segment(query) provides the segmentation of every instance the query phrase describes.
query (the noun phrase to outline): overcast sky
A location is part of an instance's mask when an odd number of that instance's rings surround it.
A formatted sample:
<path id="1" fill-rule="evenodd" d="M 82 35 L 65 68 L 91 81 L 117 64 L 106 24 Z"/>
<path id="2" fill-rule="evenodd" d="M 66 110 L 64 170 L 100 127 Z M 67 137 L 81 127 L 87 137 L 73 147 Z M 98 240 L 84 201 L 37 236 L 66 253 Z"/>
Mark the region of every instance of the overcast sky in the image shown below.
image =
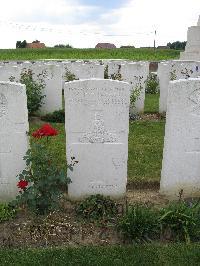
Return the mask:
<path id="1" fill-rule="evenodd" d="M 56 44 L 71 44 L 73 47 L 80 48 L 94 47 L 98 42 L 113 42 L 118 48 L 122 45 L 134 45 L 135 47 L 146 46 L 153 46 L 154 35 L 155 29 L 157 32 L 156 41 L 156 45 L 165 45 L 169 42 L 178 40 L 183 41 L 187 39 L 187 30 L 189 26 L 196 25 L 200 11 L 200 0 L 165 0 L 167 1 L 159 0 L 30 0 L 0 0 L 0 48 L 15 48 L 16 41 L 26 39 L 28 43 L 37 39 L 49 46 L 53 46 Z"/>

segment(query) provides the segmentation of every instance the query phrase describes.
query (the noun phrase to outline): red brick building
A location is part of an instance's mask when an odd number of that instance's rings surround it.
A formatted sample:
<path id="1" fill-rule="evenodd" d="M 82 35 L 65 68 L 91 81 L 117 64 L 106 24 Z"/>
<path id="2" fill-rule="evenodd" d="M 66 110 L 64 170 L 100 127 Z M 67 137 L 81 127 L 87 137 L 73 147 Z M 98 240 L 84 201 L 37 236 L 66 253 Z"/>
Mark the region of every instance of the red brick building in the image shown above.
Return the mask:
<path id="1" fill-rule="evenodd" d="M 34 48 L 32 49 L 36 48 L 34 49 L 45 48 L 46 47 L 44 43 L 40 43 L 40 41 L 34 41 L 31 43 L 27 43 L 26 48 Z"/>
<path id="2" fill-rule="evenodd" d="M 94 47 L 96 48 L 109 49 L 117 48 L 116 47 L 114 44 L 110 43 L 99 43 Z"/>

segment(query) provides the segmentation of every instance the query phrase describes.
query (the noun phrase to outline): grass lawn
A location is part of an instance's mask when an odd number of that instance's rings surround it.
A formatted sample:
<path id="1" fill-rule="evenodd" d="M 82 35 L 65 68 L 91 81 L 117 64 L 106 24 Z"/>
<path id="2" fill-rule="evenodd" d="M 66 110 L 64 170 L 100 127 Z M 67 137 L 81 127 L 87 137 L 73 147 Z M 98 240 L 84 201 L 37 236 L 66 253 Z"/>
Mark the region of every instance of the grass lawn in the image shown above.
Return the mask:
<path id="1" fill-rule="evenodd" d="M 129 155 L 128 162 L 128 178 L 129 182 L 132 181 L 139 183 L 144 183 L 154 181 L 160 181 L 160 175 L 163 149 L 164 133 L 165 121 L 137 121 L 130 123 L 129 128 L 129 150 L 128 157 Z"/>
<path id="2" fill-rule="evenodd" d="M 120 247 L 121 246 L 99 247 L 92 247 L 66 248 L 38 249 L 14 250 L 10 249 L 8 250 L 0 249 L 0 266 L 8 265 L 6 266 L 13 265 L 17 266 L 20 265 L 37 265 L 35 266 L 54 265 L 56 266 L 61 265 L 88 265 L 86 266 L 111 265 L 119 266 L 128 265 L 132 266 L 135 265 L 167 265 L 199 265 L 200 261 L 200 245 L 196 244 L 189 245 L 181 244 L 172 244 L 163 246 L 157 245 L 139 245 Z"/>
<path id="3" fill-rule="evenodd" d="M 159 99 L 160 95 L 158 94 L 147 94 L 146 92 L 145 97 L 145 113 L 157 113 L 159 110 Z"/>
<path id="4" fill-rule="evenodd" d="M 153 49 L 143 49 L 139 48 L 131 49 L 120 49 L 122 48 L 114 49 L 73 49 L 55 48 L 33 49 L 28 49 L 23 48 L 19 49 L 0 49 L 0 60 L 25 60 L 48 59 L 120 59 L 126 59 L 138 61 L 141 60 L 148 60 L 150 61 L 174 59 L 178 59 L 180 55 L 180 51 L 170 49 L 168 50 L 158 50 L 154 51 Z"/>

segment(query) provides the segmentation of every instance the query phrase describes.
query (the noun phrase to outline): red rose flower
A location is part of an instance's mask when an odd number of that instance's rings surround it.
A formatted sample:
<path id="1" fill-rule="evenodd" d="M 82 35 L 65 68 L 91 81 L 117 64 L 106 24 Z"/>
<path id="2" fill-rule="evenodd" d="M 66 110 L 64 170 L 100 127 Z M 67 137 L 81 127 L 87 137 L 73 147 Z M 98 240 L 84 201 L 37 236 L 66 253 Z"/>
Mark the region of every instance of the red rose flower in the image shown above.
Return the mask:
<path id="1" fill-rule="evenodd" d="M 44 124 L 41 128 L 32 133 L 32 136 L 36 138 L 46 137 L 51 136 L 56 136 L 58 133 L 59 132 L 55 129 L 49 124 Z"/>
<path id="2" fill-rule="evenodd" d="M 17 185 L 19 188 L 24 190 L 28 185 L 28 181 L 24 180 L 20 180 Z"/>

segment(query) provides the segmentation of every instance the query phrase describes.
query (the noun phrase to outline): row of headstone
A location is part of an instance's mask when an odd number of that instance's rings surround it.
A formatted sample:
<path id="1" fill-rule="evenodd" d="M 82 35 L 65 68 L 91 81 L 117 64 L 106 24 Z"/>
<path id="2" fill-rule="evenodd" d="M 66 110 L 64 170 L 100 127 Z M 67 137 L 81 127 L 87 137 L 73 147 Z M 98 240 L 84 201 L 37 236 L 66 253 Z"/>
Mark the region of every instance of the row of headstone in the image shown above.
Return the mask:
<path id="1" fill-rule="evenodd" d="M 38 81 L 43 83 L 43 89 L 42 94 L 45 95 L 43 100 L 43 104 L 40 110 L 40 112 L 44 114 L 47 113 L 52 112 L 56 110 L 62 109 L 62 71 L 61 67 L 57 65 L 47 64 L 34 64 L 26 62 L 26 63 L 16 65 L 8 64 L 0 67 L 0 81 L 12 81 L 20 83 L 21 76 L 23 73 L 27 73 L 31 71 L 33 78 L 33 80 Z"/>
<path id="2" fill-rule="evenodd" d="M 130 84 L 118 81 L 101 79 L 92 79 L 88 80 L 74 81 L 65 84 L 65 99 L 66 125 L 67 160 L 70 164 L 71 157 L 75 157 L 78 163 L 74 168 L 73 172 L 69 171 L 69 177 L 73 180 L 69 187 L 69 196 L 73 199 L 79 199 L 88 195 L 97 194 L 109 195 L 118 198 L 122 197 L 126 194 L 127 172 L 128 144 L 129 114 Z M 0 82 L 0 201 L 8 201 L 14 198 L 18 194 L 17 185 L 17 175 L 26 167 L 23 158 L 28 148 L 28 137 L 26 133 L 28 130 L 28 117 L 26 91 L 25 85 L 17 83 L 5 82 Z"/>
<path id="3" fill-rule="evenodd" d="M 168 90 L 169 82 L 175 80 L 193 78 L 200 76 L 200 61 L 187 61 L 175 60 L 173 61 L 164 61 L 160 63 L 159 62 L 158 69 L 158 73 L 157 73 L 159 81 L 160 96 L 159 105 L 159 113 L 163 113 L 167 111 L 167 106 Z"/>
<path id="4" fill-rule="evenodd" d="M 57 110 L 62 109 L 62 91 L 64 87 L 64 83 L 67 81 L 95 78 L 105 78 L 105 68 L 108 67 L 108 78 L 127 82 L 132 85 L 131 92 L 137 91 L 138 96 L 134 107 L 130 111 L 133 113 L 141 113 L 144 111 L 145 89 L 145 82 L 149 73 L 149 63 L 145 62 L 138 62 L 130 63 L 130 61 L 118 60 L 92 61 L 87 61 L 79 60 L 75 61 L 65 60 L 47 60 L 43 61 L 19 61 L 1 62 L 0 69 L 0 81 L 11 81 L 20 82 L 21 73 L 28 71 L 32 71 L 34 80 L 38 81 L 42 79 L 44 83 L 43 95 L 45 95 L 40 112 L 43 114 Z"/>
<path id="5" fill-rule="evenodd" d="M 117 198 L 123 197 L 126 191 L 127 175 L 129 111 L 131 84 L 124 82 L 101 79 L 91 79 L 70 82 L 65 84 L 66 139 L 68 163 L 74 156 L 78 162 L 73 172 L 68 172 L 72 182 L 69 186 L 69 195 L 71 199 L 80 199 L 89 195 L 96 194 L 108 195 Z M 171 81 L 169 86 L 163 159 L 161 178 L 161 193 L 171 198 L 177 198 L 182 194 L 186 197 L 200 196 L 200 137 L 199 133 L 200 109 L 200 79 L 190 79 Z M 0 82 L 0 201 L 7 201 L 15 197 L 18 192 L 16 186 L 17 180 L 16 175 L 26 167 L 23 158 L 28 148 L 28 118 L 26 92 L 25 86 L 18 83 Z"/>

